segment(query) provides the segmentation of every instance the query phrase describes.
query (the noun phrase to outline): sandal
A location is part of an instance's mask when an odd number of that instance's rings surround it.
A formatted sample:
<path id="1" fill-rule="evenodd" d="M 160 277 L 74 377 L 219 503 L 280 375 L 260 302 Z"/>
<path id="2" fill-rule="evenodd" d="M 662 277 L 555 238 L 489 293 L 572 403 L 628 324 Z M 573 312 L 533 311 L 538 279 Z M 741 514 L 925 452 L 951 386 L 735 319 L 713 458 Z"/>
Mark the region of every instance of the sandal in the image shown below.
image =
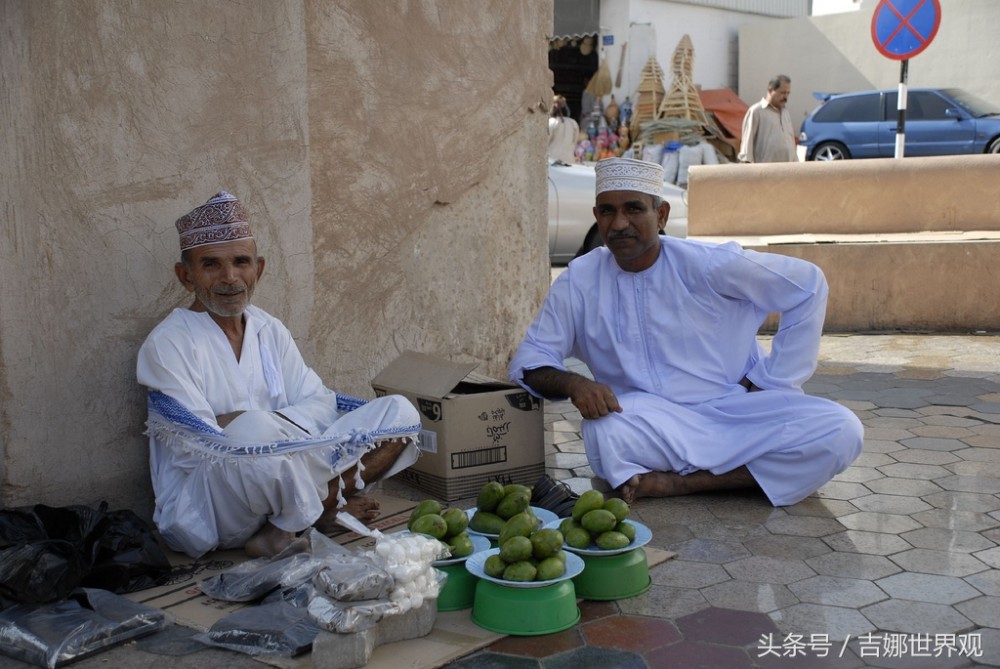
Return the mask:
<path id="1" fill-rule="evenodd" d="M 533 489 L 531 499 L 531 505 L 553 512 L 560 518 L 571 517 L 574 504 L 580 495 L 576 493 L 564 483 L 555 480 L 545 473 L 536 483 Z"/>

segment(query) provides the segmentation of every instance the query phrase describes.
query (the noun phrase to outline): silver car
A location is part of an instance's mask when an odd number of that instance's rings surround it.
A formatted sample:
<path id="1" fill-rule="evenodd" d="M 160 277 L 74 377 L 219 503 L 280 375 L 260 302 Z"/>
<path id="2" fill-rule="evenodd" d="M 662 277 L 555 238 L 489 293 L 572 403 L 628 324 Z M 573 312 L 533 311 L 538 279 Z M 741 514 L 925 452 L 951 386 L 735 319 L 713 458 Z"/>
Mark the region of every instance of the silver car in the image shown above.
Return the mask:
<path id="1" fill-rule="evenodd" d="M 558 265 L 566 264 L 576 256 L 603 245 L 592 211 L 595 199 L 595 173 L 593 165 L 569 164 L 550 161 L 548 168 L 548 204 L 549 220 L 548 227 L 550 263 Z M 685 190 L 673 184 L 665 182 L 663 198 L 670 204 L 670 212 L 665 233 L 670 236 L 686 237 L 688 213 Z"/>

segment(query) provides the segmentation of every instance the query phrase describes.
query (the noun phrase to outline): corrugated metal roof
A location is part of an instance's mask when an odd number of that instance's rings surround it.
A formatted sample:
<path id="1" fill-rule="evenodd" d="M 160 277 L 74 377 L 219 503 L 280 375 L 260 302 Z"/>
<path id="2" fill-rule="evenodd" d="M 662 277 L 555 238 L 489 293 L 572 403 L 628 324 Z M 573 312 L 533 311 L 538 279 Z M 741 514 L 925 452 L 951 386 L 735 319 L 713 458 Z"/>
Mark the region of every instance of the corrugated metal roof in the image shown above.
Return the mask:
<path id="1" fill-rule="evenodd" d="M 670 0 L 673 2 L 728 10 L 774 17 L 802 17 L 810 15 L 812 0 Z"/>

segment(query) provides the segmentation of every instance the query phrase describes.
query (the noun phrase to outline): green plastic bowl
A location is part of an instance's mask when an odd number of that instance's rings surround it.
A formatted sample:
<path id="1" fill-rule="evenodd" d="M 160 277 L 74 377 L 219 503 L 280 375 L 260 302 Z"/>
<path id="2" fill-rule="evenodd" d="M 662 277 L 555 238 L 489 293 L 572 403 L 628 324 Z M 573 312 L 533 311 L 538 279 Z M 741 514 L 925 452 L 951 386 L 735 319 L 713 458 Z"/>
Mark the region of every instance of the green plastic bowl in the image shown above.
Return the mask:
<path id="1" fill-rule="evenodd" d="M 651 585 L 646 554 L 644 550 L 638 549 L 610 556 L 582 556 L 584 563 L 584 570 L 573 579 L 577 596 L 589 600 L 618 600 L 636 596 L 647 591 Z"/>
<path id="2" fill-rule="evenodd" d="M 476 583 L 480 580 L 467 570 L 464 563 L 435 567 L 447 574 L 447 579 L 438 596 L 437 603 L 437 611 L 452 611 L 470 608 L 474 602 Z"/>
<path id="3" fill-rule="evenodd" d="M 537 588 L 511 587 L 480 579 L 476 586 L 472 615 L 473 622 L 483 628 L 496 633 L 521 636 L 545 635 L 566 630 L 575 625 L 580 619 L 580 611 L 577 605 L 577 598 L 572 580 L 568 579 L 554 584 Z"/>

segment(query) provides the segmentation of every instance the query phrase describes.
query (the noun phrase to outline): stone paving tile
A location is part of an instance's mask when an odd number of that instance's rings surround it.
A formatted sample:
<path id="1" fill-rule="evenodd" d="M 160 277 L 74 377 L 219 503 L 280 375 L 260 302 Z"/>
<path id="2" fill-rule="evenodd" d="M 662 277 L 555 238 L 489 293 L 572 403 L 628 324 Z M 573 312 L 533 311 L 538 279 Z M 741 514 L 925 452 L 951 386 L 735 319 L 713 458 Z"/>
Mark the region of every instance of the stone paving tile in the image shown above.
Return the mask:
<path id="1" fill-rule="evenodd" d="M 955 633 L 970 630 L 973 624 L 968 618 L 957 611 L 955 607 L 939 604 L 897 599 L 892 599 L 863 608 L 859 611 L 879 630 L 915 634 L 932 634 Z"/>
<path id="2" fill-rule="evenodd" d="M 754 667 L 748 654 L 741 649 L 711 644 L 684 641 L 675 645 L 664 647 L 650 653 L 647 658 L 650 667 L 656 668 L 679 667 L 703 668 L 747 669 Z M 595 664 L 591 665 L 579 665 L 572 669 L 582 669 L 586 667 L 617 669 L 618 665 L 608 664 Z"/>
<path id="3" fill-rule="evenodd" d="M 709 603 L 715 607 L 755 612 L 769 613 L 799 603 L 797 598 L 785 585 L 730 580 L 726 582 L 704 588 L 699 591 Z"/>
<path id="4" fill-rule="evenodd" d="M 838 522 L 845 528 L 852 530 L 860 530 L 893 534 L 901 534 L 909 530 L 920 528 L 921 524 L 907 515 L 863 511 L 838 518 Z"/>
<path id="5" fill-rule="evenodd" d="M 929 465 L 943 465 L 962 460 L 962 457 L 956 454 L 956 452 L 925 450 L 921 449 L 904 449 L 893 454 L 893 458 L 898 462 Z"/>
<path id="6" fill-rule="evenodd" d="M 738 580 L 761 583 L 787 584 L 813 576 L 816 573 L 801 560 L 785 559 L 763 556 L 751 556 L 724 565 L 725 570 L 734 578 Z"/>
<path id="7" fill-rule="evenodd" d="M 991 569 L 991 570 L 967 576 L 963 580 L 974 587 L 983 594 L 993 596 L 1000 596 L 1000 569 Z"/>
<path id="8" fill-rule="evenodd" d="M 972 555 L 936 550 L 915 548 L 889 556 L 891 560 L 901 566 L 904 570 L 916 572 L 953 576 L 966 576 L 986 570 L 988 566 L 983 562 Z"/>
<path id="9" fill-rule="evenodd" d="M 712 605 L 698 589 L 668 587 L 654 584 L 647 592 L 635 597 L 619 601 L 619 605 L 623 613 L 638 615 L 655 616 L 673 620 L 683 616 L 708 608 Z"/>
<path id="10" fill-rule="evenodd" d="M 983 596 L 957 604 L 953 607 L 978 625 L 983 626 L 997 625 L 1000 620 L 1000 597 Z"/>
<path id="11" fill-rule="evenodd" d="M 744 540 L 743 545 L 755 555 L 767 556 L 771 557 L 803 560 L 832 552 L 832 549 L 818 538 L 789 535 L 774 535 Z"/>
<path id="12" fill-rule="evenodd" d="M 676 619 L 675 624 L 686 640 L 698 642 L 745 646 L 755 643 L 764 635 L 777 633 L 778 630 L 770 618 L 765 614 L 713 607 Z"/>
<path id="13" fill-rule="evenodd" d="M 857 610 L 846 608 L 804 603 L 800 603 L 768 614 L 782 632 L 809 635 L 820 633 L 828 634 L 831 640 L 843 640 L 877 630 L 875 625 Z"/>
<path id="14" fill-rule="evenodd" d="M 676 624 L 655 618 L 632 616 L 613 616 L 582 626 L 581 630 L 587 645 L 631 651 L 638 654 L 643 655 L 654 649 L 680 641 L 683 637 Z"/>
<path id="15" fill-rule="evenodd" d="M 944 491 L 923 497 L 924 501 L 939 509 L 954 511 L 988 512 L 1000 509 L 1000 497 L 991 494 L 983 493 Z"/>
<path id="16" fill-rule="evenodd" d="M 899 572 L 901 568 L 886 557 L 881 556 L 841 552 L 835 552 L 806 560 L 806 562 L 817 574 L 861 578 L 873 580 Z"/>
<path id="17" fill-rule="evenodd" d="M 994 547 L 996 544 L 975 531 L 952 530 L 933 527 L 926 527 L 921 529 L 903 533 L 901 537 L 916 548 L 935 549 L 944 549 L 950 552 L 970 553 Z"/>
<path id="18" fill-rule="evenodd" d="M 902 496 L 919 497 L 943 491 L 940 487 L 932 481 L 907 478 L 886 478 L 865 482 L 866 487 L 874 493 Z"/>
<path id="19" fill-rule="evenodd" d="M 674 559 L 668 561 L 650 572 L 653 584 L 675 587 L 700 588 L 729 580 L 732 576 L 721 566 L 713 564 Z"/>
<path id="20" fill-rule="evenodd" d="M 750 551 L 739 542 L 728 542 L 697 538 L 689 540 L 674 546 L 673 550 L 677 552 L 679 559 L 720 564 L 751 555 Z"/>
<path id="21" fill-rule="evenodd" d="M 906 550 L 912 546 L 899 537 L 882 533 L 853 530 L 849 530 L 841 533 L 823 538 L 823 541 L 836 551 L 861 553 L 873 555 L 888 555 Z"/>
<path id="22" fill-rule="evenodd" d="M 941 509 L 935 509 L 913 514 L 912 518 L 926 527 L 933 528 L 946 528 L 979 532 L 1000 526 L 1000 521 L 989 514 L 975 511 L 965 511 Z"/>
<path id="23" fill-rule="evenodd" d="M 962 579 L 954 577 L 916 573 L 902 572 L 878 580 L 874 583 L 893 598 L 943 604 L 956 604 L 960 602 L 979 597 L 981 593 Z"/>

